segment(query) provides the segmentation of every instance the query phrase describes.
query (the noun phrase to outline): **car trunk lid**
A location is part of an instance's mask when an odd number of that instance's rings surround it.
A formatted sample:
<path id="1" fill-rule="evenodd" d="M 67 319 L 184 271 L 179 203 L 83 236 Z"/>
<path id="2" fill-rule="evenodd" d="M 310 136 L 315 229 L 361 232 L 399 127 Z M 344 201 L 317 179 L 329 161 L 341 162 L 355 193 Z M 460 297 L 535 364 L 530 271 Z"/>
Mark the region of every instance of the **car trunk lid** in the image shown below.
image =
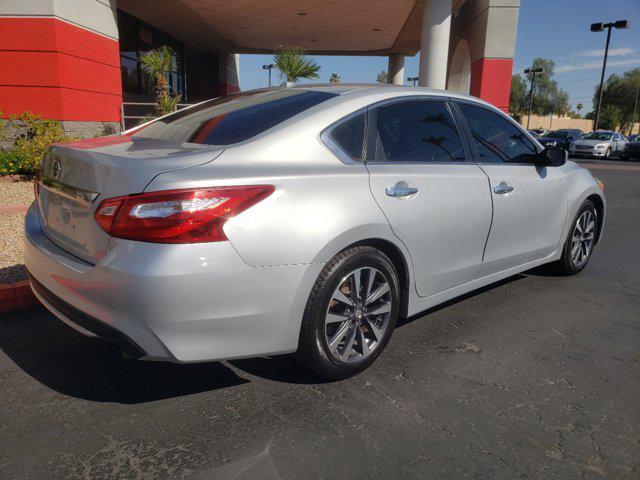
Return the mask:
<path id="1" fill-rule="evenodd" d="M 106 253 L 110 238 L 94 220 L 93 216 L 96 206 L 104 199 L 118 196 L 141 193 L 153 178 L 162 173 L 174 170 L 196 166 L 212 161 L 223 151 L 222 147 L 192 144 L 179 144 L 160 140 L 143 138 L 138 139 L 125 135 L 120 135 L 51 146 L 43 161 L 41 176 L 37 184 L 39 213 L 44 232 L 57 245 L 87 262 L 97 263 Z"/>

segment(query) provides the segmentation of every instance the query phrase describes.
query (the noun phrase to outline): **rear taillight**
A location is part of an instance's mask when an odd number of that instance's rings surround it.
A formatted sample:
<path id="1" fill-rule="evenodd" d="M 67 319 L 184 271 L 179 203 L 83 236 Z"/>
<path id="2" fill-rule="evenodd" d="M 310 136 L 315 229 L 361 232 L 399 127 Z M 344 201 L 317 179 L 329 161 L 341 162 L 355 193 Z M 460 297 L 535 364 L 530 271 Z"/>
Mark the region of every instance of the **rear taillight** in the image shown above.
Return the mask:
<path id="1" fill-rule="evenodd" d="M 107 199 L 100 203 L 93 216 L 102 229 L 112 236 L 134 240 L 159 243 L 194 243 L 223 241 L 227 239 L 222 228 L 227 219 L 240 213 L 268 196 L 275 190 L 272 185 L 254 185 L 197 189 L 161 191 Z"/>

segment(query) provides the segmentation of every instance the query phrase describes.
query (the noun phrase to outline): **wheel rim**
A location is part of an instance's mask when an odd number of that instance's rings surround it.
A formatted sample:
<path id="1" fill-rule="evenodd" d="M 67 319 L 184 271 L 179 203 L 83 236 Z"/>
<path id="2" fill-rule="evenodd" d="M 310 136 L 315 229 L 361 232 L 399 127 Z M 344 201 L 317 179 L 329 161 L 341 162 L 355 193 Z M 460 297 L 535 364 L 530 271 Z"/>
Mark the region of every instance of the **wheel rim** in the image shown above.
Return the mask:
<path id="1" fill-rule="evenodd" d="M 581 214 L 575 224 L 572 236 L 571 249 L 571 261 L 576 268 L 582 267 L 587 261 L 591 253 L 595 236 L 595 217 L 591 210 L 587 210 Z"/>
<path id="2" fill-rule="evenodd" d="M 392 309 L 392 299 L 389 281 L 381 271 L 371 267 L 365 267 L 354 270 L 341 279 L 331 298 L 325 317 L 325 340 L 332 355 L 337 359 L 344 362 L 351 363 L 360 361 L 372 354 L 379 346 L 387 330 Z"/>

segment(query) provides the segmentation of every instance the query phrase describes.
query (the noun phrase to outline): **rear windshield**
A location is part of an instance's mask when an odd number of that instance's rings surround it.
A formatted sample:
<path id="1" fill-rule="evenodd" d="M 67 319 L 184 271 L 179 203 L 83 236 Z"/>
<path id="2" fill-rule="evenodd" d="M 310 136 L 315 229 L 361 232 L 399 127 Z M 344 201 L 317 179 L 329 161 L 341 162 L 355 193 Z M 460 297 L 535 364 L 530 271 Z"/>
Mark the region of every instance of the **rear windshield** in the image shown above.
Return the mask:
<path id="1" fill-rule="evenodd" d="M 227 96 L 205 102 L 197 106 L 179 111 L 146 126 L 134 134 L 132 138 L 148 138 L 164 140 L 179 143 L 191 143 L 215 145 L 227 145 L 241 142 L 253 137 L 318 104 L 336 96 L 336 94 L 323 92 L 290 89 L 284 90 L 255 91 Z"/>
<path id="2" fill-rule="evenodd" d="M 612 134 L 611 133 L 601 132 L 593 132 L 591 133 L 586 135 L 582 137 L 582 139 L 587 140 L 610 140 L 612 136 Z"/>

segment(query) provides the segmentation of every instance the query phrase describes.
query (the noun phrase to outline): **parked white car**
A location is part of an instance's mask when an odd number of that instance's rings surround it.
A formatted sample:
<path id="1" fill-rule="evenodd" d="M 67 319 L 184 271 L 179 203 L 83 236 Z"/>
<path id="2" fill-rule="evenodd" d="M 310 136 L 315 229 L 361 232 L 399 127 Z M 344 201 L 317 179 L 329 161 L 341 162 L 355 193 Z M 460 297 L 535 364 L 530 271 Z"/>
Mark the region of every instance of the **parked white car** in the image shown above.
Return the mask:
<path id="1" fill-rule="evenodd" d="M 568 161 L 561 149 L 545 149 L 503 112 L 476 98 L 420 88 L 340 84 L 255 90 L 201 103 L 120 135 L 52 146 L 43 161 L 42 175 L 36 185 L 37 198 L 25 218 L 25 260 L 35 294 L 52 313 L 84 334 L 109 338 L 131 356 L 149 360 L 192 362 L 297 352 L 300 360 L 327 378 L 343 378 L 367 368 L 380 354 L 392 335 L 398 316 L 412 315 L 463 294 L 537 266 L 551 262 L 563 274 L 574 274 L 586 267 L 603 229 L 606 206 L 602 187 L 586 169 Z"/>
<path id="2" fill-rule="evenodd" d="M 580 139 L 574 141 L 570 146 L 570 154 L 574 156 L 599 157 L 608 158 L 615 155 L 620 156 L 624 150 L 627 143 L 627 139 L 619 133 L 610 131 L 595 131 L 581 137 Z"/>

